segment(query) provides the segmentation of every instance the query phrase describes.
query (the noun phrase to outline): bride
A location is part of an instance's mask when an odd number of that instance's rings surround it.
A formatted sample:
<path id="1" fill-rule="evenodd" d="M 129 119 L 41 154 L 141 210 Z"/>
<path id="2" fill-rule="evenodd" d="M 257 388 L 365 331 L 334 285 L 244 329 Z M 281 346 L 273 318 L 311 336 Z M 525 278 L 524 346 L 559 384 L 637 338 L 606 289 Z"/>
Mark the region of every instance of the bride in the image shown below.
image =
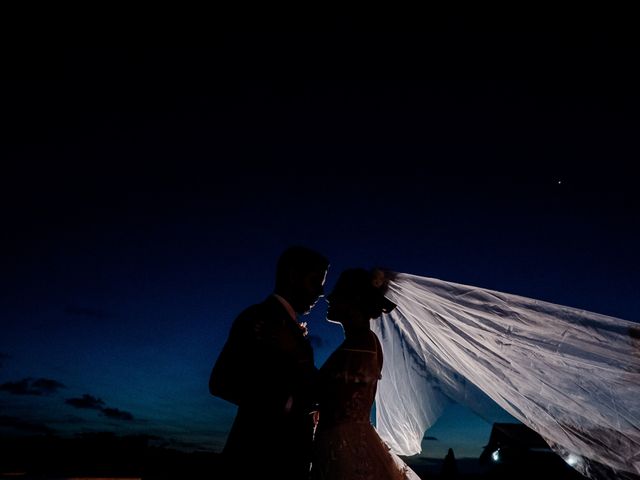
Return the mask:
<path id="1" fill-rule="evenodd" d="M 345 340 L 331 355 L 320 369 L 319 406 L 319 420 L 314 441 L 314 451 L 311 475 L 312 480 L 349 480 L 366 479 L 371 480 L 420 479 L 417 475 L 395 455 L 378 435 L 370 420 L 372 407 L 383 365 L 383 353 L 379 339 L 370 327 L 370 321 L 390 312 L 396 306 L 384 297 L 385 286 L 381 278 L 364 269 L 351 269 L 343 271 L 334 288 L 327 298 L 328 304 L 327 320 L 342 324 Z"/>

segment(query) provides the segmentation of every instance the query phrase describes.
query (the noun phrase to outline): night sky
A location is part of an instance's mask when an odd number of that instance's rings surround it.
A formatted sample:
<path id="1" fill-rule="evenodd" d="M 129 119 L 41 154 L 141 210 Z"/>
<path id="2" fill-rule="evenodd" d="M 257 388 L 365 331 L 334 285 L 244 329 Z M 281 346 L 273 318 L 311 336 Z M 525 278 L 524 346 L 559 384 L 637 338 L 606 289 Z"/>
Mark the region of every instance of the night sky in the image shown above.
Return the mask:
<path id="1" fill-rule="evenodd" d="M 503 24 L 486 12 L 484 16 L 458 14 L 402 23 L 398 17 L 346 15 L 331 22 L 322 16 L 311 28 L 268 32 L 253 25 L 232 33 L 214 32 L 187 46 L 73 46 L 36 41 L 7 50 L 2 81 L 2 166 L 0 198 L 0 434 L 7 436 L 51 433 L 63 436 L 104 431 L 153 435 L 161 443 L 186 449 L 220 450 L 234 414 L 232 406 L 208 394 L 207 379 L 236 314 L 272 292 L 276 258 L 287 245 L 304 244 L 322 251 L 331 259 L 327 292 L 345 267 L 374 266 L 513 293 L 640 322 L 640 192 L 631 165 L 639 159 L 637 43 L 628 20 L 572 17 L 541 23 L 538 17 L 523 16 Z M 477 457 L 489 436 L 491 424 L 454 405 L 426 435 L 423 456 L 442 458 L 451 446 L 459 457 Z M 342 340 L 342 330 L 324 320 L 327 305 L 321 301 L 308 317 L 318 367 Z"/>

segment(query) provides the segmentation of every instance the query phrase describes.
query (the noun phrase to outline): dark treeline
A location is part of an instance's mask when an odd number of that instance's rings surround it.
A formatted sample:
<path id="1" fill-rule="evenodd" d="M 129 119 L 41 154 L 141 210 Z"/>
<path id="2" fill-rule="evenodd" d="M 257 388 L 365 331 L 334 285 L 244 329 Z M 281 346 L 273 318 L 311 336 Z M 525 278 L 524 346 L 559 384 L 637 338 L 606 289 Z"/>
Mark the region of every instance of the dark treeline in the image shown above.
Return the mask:
<path id="1" fill-rule="evenodd" d="M 74 476 L 125 477 L 138 477 L 148 479 L 184 479 L 215 478 L 215 473 L 218 469 L 219 454 L 211 452 L 185 452 L 170 447 L 154 445 L 154 438 L 147 436 L 119 436 L 109 433 L 98 433 L 69 438 L 61 438 L 53 435 L 15 438 L 0 438 L 0 478 L 7 473 L 21 473 L 23 478 L 41 478 Z"/>

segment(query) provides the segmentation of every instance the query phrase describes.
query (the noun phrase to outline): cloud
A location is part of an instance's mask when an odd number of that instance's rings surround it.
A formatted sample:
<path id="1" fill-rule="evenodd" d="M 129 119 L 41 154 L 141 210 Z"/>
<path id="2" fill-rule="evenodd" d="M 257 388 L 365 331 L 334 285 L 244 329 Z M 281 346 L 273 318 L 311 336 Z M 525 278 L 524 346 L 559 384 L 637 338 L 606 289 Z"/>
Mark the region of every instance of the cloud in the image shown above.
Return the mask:
<path id="1" fill-rule="evenodd" d="M 42 392 L 42 394 L 47 394 L 54 393 L 58 390 L 66 387 L 65 385 L 55 380 L 44 378 L 40 378 L 33 381 L 31 386 L 34 390 Z"/>
<path id="2" fill-rule="evenodd" d="M 81 398 L 74 398 L 66 399 L 64 402 L 74 407 L 82 409 L 88 409 L 103 410 L 105 403 L 103 400 L 88 394 L 84 394 Z"/>
<path id="3" fill-rule="evenodd" d="M 16 395 L 31 395 L 40 396 L 49 395 L 55 393 L 62 388 L 66 388 L 65 385 L 55 380 L 44 378 L 35 379 L 31 378 L 26 378 L 15 382 L 7 382 L 0 385 L 0 391 L 4 391 Z"/>
<path id="4" fill-rule="evenodd" d="M 106 417 L 119 420 L 129 421 L 133 421 L 135 419 L 131 413 L 114 408 L 102 408 L 102 412 Z"/>
<path id="5" fill-rule="evenodd" d="M 76 408 L 98 410 L 106 417 L 117 420 L 128 421 L 133 421 L 134 417 L 131 413 L 115 408 L 107 407 L 104 401 L 101 399 L 85 393 L 81 398 L 70 398 L 65 400 L 66 403 Z"/>
<path id="6" fill-rule="evenodd" d="M 65 313 L 69 315 L 85 317 L 97 319 L 104 319 L 110 317 L 107 313 L 101 310 L 95 308 L 85 307 L 71 306 L 67 306 L 64 311 Z"/>
<path id="7" fill-rule="evenodd" d="M 18 430 L 25 432 L 34 433 L 39 433 L 50 434 L 55 432 L 54 430 L 47 426 L 43 424 L 29 422 L 16 417 L 0 415 L 0 427 L 6 427 Z"/>

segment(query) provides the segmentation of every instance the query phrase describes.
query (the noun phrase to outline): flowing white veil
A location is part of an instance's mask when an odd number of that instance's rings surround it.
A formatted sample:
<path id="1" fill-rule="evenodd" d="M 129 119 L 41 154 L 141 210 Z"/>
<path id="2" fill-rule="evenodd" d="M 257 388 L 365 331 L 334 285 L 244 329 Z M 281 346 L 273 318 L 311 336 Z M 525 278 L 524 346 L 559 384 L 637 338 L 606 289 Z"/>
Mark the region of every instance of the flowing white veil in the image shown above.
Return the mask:
<path id="1" fill-rule="evenodd" d="M 376 399 L 376 425 L 380 435 L 397 455 L 412 455 L 420 452 L 423 435 L 439 416 L 447 402 L 452 401 L 465 405 L 488 420 L 496 404 L 542 436 L 549 446 L 585 476 L 595 479 L 630 478 L 640 473 L 640 325 L 629 321 L 515 295 L 408 274 L 392 273 L 386 297 L 398 305 L 396 309 L 371 324 L 382 342 L 385 359 Z"/>

